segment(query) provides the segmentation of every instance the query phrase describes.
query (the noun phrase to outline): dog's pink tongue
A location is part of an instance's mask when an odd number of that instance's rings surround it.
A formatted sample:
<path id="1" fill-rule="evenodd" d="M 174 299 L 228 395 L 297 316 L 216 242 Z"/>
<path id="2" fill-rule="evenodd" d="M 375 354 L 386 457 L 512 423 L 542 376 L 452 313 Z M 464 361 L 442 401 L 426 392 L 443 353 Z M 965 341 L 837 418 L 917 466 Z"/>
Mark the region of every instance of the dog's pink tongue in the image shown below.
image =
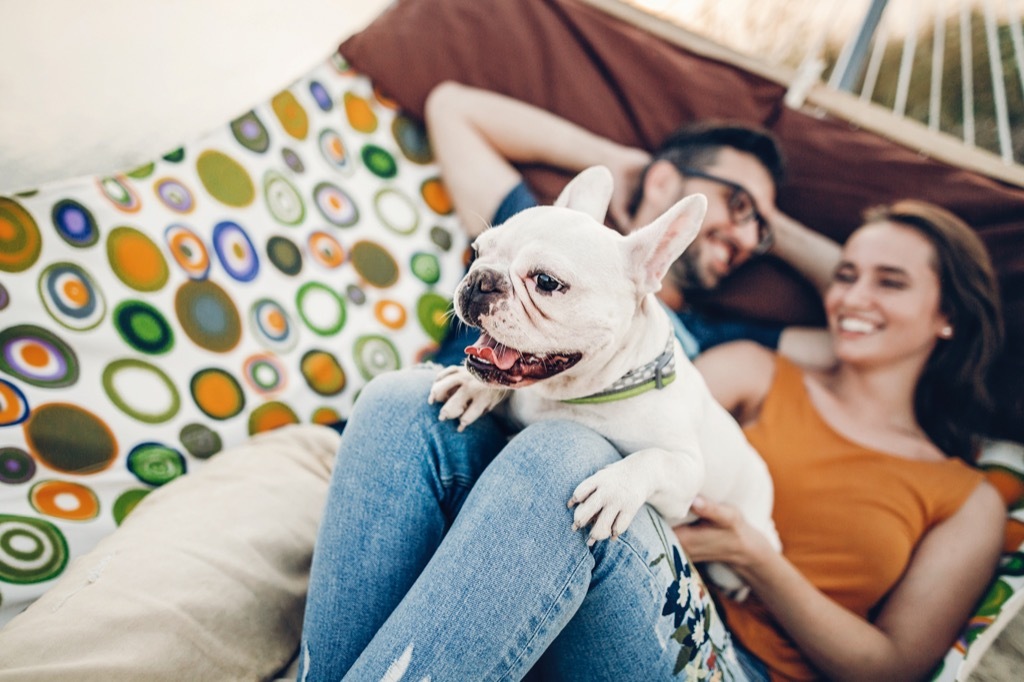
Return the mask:
<path id="1" fill-rule="evenodd" d="M 482 334 L 475 344 L 465 348 L 465 353 L 482 359 L 505 371 L 511 368 L 520 357 L 518 351 L 499 345 L 488 334 Z"/>

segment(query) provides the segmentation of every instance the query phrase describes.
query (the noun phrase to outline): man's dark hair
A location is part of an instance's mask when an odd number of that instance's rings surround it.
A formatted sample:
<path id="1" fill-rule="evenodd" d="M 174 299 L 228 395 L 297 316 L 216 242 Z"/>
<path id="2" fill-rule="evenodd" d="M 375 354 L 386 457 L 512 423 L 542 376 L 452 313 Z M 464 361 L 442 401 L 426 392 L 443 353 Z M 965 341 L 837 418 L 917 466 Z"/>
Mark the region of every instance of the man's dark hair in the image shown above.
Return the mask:
<path id="1" fill-rule="evenodd" d="M 740 123 L 715 121 L 702 121 L 682 126 L 668 136 L 652 153 L 651 164 L 660 160 L 668 161 L 678 169 L 690 168 L 702 171 L 713 164 L 722 148 L 730 148 L 750 154 L 759 160 L 771 177 L 777 189 L 783 184 L 785 173 L 785 164 L 780 147 L 775 137 L 768 130 Z M 644 170 L 628 205 L 629 215 L 635 215 L 643 196 L 643 187 L 649 165 Z"/>

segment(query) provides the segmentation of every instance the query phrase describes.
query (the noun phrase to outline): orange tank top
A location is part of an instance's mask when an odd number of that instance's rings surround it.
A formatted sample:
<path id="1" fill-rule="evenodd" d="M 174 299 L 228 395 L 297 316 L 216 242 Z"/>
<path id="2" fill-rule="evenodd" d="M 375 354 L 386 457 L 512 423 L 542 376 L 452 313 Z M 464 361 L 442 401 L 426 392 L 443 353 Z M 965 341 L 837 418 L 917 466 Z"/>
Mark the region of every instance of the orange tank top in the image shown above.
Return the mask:
<path id="1" fill-rule="evenodd" d="M 777 356 L 776 373 L 757 420 L 745 429 L 745 435 L 766 461 L 775 485 L 774 520 L 781 538 L 784 556 L 812 583 L 832 599 L 865 618 L 899 580 L 917 543 L 929 529 L 955 513 L 982 479 L 982 474 L 955 458 L 941 462 L 913 460 L 876 451 L 853 442 L 833 430 L 816 411 L 805 388 L 802 369 Z M 724 614 L 734 635 L 769 667 L 773 679 L 814 679 L 816 674 L 761 603 L 753 595 L 742 604 L 723 599 Z"/>

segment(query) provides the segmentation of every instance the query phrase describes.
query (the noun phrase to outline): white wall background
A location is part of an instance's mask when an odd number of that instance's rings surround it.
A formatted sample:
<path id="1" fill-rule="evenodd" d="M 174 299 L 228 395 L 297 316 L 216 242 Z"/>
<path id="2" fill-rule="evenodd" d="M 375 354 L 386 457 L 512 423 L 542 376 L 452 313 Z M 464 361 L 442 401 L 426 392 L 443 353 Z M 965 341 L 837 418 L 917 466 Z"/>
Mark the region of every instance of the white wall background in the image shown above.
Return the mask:
<path id="1" fill-rule="evenodd" d="M 44 182 L 82 175 L 126 170 L 158 157 L 194 137 L 231 120 L 271 96 L 328 57 L 345 37 L 365 26 L 387 6 L 389 0 L 0 0 L 0 192 L 24 191 Z"/>

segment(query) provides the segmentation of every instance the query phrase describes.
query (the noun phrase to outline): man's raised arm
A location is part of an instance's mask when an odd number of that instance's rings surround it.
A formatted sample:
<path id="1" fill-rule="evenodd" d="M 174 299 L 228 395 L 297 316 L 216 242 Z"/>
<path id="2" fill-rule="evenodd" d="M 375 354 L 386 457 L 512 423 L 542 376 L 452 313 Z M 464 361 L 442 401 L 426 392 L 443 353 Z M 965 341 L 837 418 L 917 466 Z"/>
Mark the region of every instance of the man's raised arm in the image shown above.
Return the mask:
<path id="1" fill-rule="evenodd" d="M 768 218 L 774 237 L 771 253 L 789 264 L 810 282 L 823 297 L 839 261 L 841 252 L 841 245 L 826 236 L 807 227 L 775 209 Z"/>
<path id="2" fill-rule="evenodd" d="M 617 185 L 624 185 L 629 178 L 619 177 L 635 167 L 638 173 L 648 158 L 646 152 L 623 146 L 592 133 L 573 123 L 539 108 L 501 94 L 445 81 L 433 89 L 427 99 L 425 115 L 429 138 L 459 218 L 470 237 L 474 237 L 485 229 L 503 199 L 522 179 L 514 163 L 540 163 L 574 172 L 602 163 L 612 169 Z"/>

